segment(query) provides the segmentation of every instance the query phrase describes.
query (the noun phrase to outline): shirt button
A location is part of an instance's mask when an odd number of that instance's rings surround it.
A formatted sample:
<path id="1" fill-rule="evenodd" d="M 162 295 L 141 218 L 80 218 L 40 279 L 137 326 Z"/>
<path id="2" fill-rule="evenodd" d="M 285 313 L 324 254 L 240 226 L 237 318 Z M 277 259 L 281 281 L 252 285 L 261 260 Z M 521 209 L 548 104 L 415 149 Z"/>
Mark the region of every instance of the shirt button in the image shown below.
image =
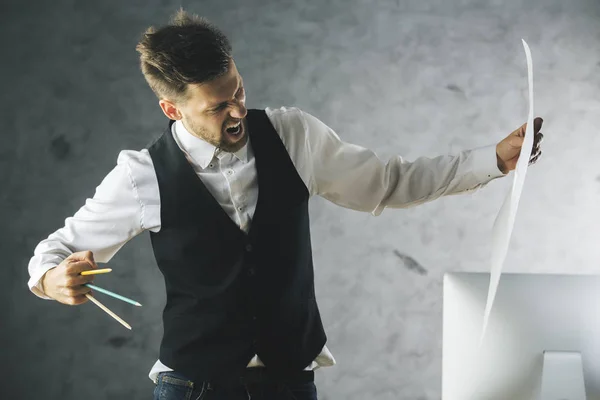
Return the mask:
<path id="1" fill-rule="evenodd" d="M 231 175 L 235 172 L 233 170 L 229 170 L 228 173 L 230 175 Z"/>
<path id="2" fill-rule="evenodd" d="M 238 211 L 242 211 L 244 208 L 245 207 L 242 206 L 238 207 Z"/>
<path id="3" fill-rule="evenodd" d="M 215 165 L 211 163 L 210 165 L 209 163 L 209 168 L 213 168 L 214 166 Z"/>
<path id="4" fill-rule="evenodd" d="M 251 252 L 253 248 L 251 244 L 247 244 L 245 247 L 246 251 Z"/>

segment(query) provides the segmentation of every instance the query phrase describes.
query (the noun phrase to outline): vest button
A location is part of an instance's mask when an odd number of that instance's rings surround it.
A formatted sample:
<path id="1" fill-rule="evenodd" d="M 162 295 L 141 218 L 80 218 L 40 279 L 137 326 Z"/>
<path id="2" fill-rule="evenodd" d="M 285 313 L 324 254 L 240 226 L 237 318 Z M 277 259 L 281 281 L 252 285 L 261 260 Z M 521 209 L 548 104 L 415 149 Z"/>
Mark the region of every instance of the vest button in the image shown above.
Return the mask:
<path id="1" fill-rule="evenodd" d="M 250 277 L 251 276 L 255 275 L 255 269 L 251 267 L 251 268 L 248 269 L 247 273 Z"/>
<path id="2" fill-rule="evenodd" d="M 251 244 L 247 244 L 245 247 L 246 251 L 251 252 L 253 248 Z"/>

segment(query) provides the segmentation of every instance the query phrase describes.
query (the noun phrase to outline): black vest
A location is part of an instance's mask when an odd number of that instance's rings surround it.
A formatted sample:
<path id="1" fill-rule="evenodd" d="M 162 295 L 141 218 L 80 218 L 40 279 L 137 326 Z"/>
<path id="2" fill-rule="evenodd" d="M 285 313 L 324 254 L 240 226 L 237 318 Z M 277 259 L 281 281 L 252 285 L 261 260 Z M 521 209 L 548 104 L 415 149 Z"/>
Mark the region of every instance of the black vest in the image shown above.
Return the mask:
<path id="1" fill-rule="evenodd" d="M 249 138 L 255 157 L 258 179 L 258 201 L 249 233 L 245 233 L 230 218 L 202 183 L 172 137 L 170 120 L 168 129 L 149 148 L 159 184 L 161 207 L 161 230 L 157 233 L 150 233 L 156 261 L 165 279 L 167 300 L 163 315 L 164 334 L 159 356 L 162 363 L 195 381 L 226 380 L 240 375 L 255 353 L 270 370 L 286 373 L 301 371 L 319 354 L 326 340 L 315 296 L 308 207 L 309 193 L 293 164 L 285 147 L 263 110 L 249 110 L 247 116 Z"/>

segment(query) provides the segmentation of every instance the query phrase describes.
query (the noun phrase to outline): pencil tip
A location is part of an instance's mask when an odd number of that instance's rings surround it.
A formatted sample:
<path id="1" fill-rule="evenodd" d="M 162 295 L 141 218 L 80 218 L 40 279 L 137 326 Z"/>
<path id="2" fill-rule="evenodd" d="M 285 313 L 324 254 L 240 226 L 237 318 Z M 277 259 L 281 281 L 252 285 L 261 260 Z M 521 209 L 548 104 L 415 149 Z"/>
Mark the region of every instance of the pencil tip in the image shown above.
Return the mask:
<path id="1" fill-rule="evenodd" d="M 135 305 L 141 307 L 142 305 L 138 302 L 137 301 Z"/>

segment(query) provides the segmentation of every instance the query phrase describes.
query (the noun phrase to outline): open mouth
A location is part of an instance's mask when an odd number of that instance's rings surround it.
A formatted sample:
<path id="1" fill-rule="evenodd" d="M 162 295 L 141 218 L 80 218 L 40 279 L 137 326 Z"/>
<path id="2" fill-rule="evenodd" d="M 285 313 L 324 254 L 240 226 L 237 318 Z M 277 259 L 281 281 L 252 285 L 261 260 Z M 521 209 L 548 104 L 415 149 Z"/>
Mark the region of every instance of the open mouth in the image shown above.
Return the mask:
<path id="1" fill-rule="evenodd" d="M 241 120 L 240 122 L 227 128 L 226 129 L 227 133 L 234 136 L 239 135 L 242 131 Z"/>

